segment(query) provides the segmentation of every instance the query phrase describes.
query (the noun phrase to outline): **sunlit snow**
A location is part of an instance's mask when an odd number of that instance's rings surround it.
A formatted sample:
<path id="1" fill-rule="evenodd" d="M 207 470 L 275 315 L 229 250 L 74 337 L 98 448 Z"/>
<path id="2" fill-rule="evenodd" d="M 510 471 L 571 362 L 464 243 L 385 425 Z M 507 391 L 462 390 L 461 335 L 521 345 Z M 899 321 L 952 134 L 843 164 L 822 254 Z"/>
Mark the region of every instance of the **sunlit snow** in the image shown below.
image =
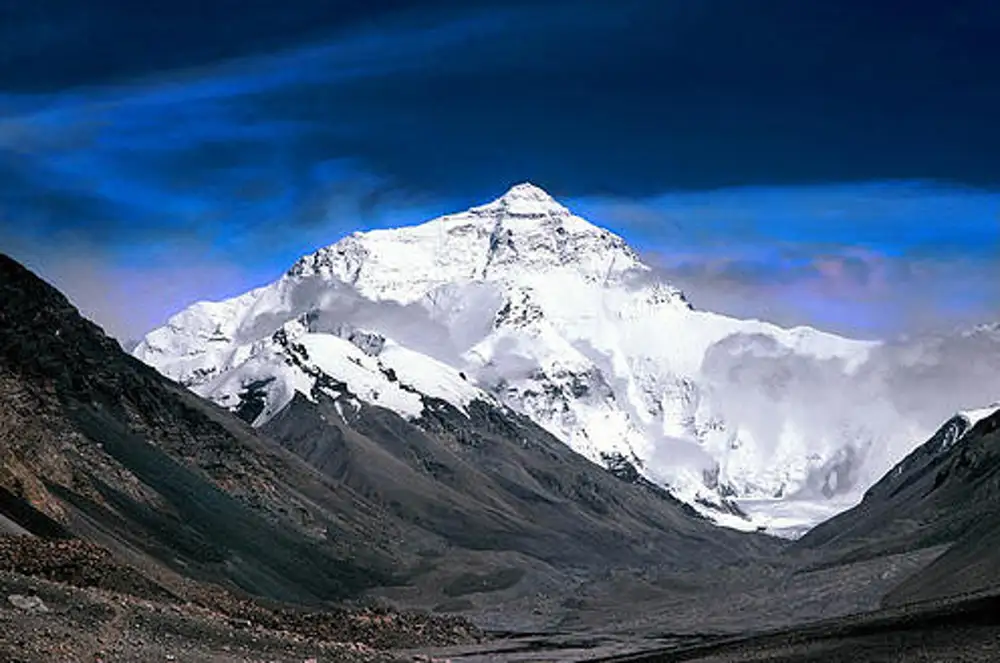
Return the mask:
<path id="1" fill-rule="evenodd" d="M 263 389 L 267 403 L 255 425 L 275 415 L 297 391 L 310 398 L 316 370 L 344 383 L 354 397 L 415 419 L 423 410 L 419 393 L 448 401 L 461 410 L 478 397 L 522 412 L 595 463 L 614 455 L 634 462 L 644 474 L 722 524 L 750 529 L 763 525 L 783 534 L 793 533 L 851 502 L 985 385 L 1000 394 L 1000 372 L 983 365 L 943 379 L 957 385 L 931 400 L 918 388 L 928 365 L 958 347 L 950 342 L 898 345 L 848 339 L 807 327 L 787 329 L 762 321 L 737 319 L 692 308 L 683 293 L 664 281 L 619 237 L 576 216 L 537 187 L 523 183 L 492 203 L 410 227 L 355 233 L 300 260 L 277 282 L 226 302 L 196 304 L 148 335 L 134 355 L 211 399 L 234 408 L 247 386 L 274 377 Z M 734 498 L 752 514 L 750 521 L 717 511 Z M 308 359 L 289 363 L 290 342 L 302 346 Z M 1000 344 L 999 334 L 960 342 Z M 286 344 L 274 340 L 280 329 Z"/>

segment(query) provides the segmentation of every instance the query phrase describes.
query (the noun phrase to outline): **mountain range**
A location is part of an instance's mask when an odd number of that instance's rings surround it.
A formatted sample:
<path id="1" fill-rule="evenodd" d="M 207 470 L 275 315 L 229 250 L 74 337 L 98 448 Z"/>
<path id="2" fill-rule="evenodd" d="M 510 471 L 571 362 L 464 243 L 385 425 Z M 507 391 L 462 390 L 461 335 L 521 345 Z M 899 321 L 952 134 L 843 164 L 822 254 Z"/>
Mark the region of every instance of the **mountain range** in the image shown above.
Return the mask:
<path id="1" fill-rule="evenodd" d="M 762 652 L 801 652 L 800 660 L 834 650 L 853 660 L 891 641 L 893 650 L 990 661 L 997 628 L 998 406 L 961 411 L 868 488 L 859 503 L 793 542 L 713 524 L 728 496 L 692 507 L 624 447 L 593 460 L 577 452 L 486 378 L 486 364 L 449 364 L 446 352 L 431 357 L 435 336 L 416 346 L 427 330 L 412 304 L 363 298 L 356 285 L 338 286 L 310 256 L 276 284 L 226 304 L 203 304 L 177 317 L 218 314 L 203 338 L 181 325 L 150 335 L 193 344 L 171 364 L 194 377 L 187 387 L 129 355 L 48 285 L 13 260 L 0 255 L 0 533 L 0 569 L 0 617 L 14 625 L 18 638 L 0 638 L 0 654 L 11 660 L 94 660 L 153 660 L 182 653 L 204 661 L 259 659 L 302 662 L 324 647 L 338 647 L 335 660 L 399 660 L 349 642 L 438 652 L 458 660 L 540 651 L 543 658 L 577 660 L 652 649 L 627 660 L 761 660 Z M 930 359 L 960 356 L 964 343 L 983 352 L 978 366 L 959 366 L 966 377 L 991 367 L 991 326 L 962 334 L 867 346 L 868 362 L 879 352 L 908 356 L 911 369 L 948 374 Z M 526 344 L 542 337 L 546 313 L 507 332 L 502 303 L 486 330 Z M 665 305 L 683 321 L 696 314 L 681 294 L 657 284 Z M 817 358 L 802 330 L 795 355 L 851 372 L 843 357 Z M 477 321 L 479 312 L 465 308 L 475 281 L 447 309 Z M 587 391 L 569 388 L 551 397 L 587 401 Z M 395 320 L 394 335 L 361 322 Z M 902 395 L 920 404 L 924 391 Z M 136 352 L 154 352 L 148 338 Z M 492 637 L 480 645 L 477 627 Z"/>
<path id="2" fill-rule="evenodd" d="M 997 600 L 998 406 L 959 413 L 867 490 L 860 503 L 791 544 L 770 536 L 721 528 L 627 461 L 594 463 L 461 371 L 362 327 L 316 332 L 333 324 L 321 311 L 290 322 L 272 318 L 275 332 L 213 380 L 236 376 L 260 356 L 260 384 L 241 386 L 233 403 L 214 404 L 134 358 L 76 311 L 66 298 L 11 259 L 0 255 L 0 532 L 0 575 L 1 615 L 20 636 L 0 638 L 0 654 L 10 660 L 154 660 L 181 654 L 204 661 L 265 660 L 302 662 L 322 649 L 336 660 L 412 660 L 413 647 L 462 660 L 539 652 L 547 660 L 581 660 L 627 652 L 627 660 L 747 661 L 762 660 L 859 660 L 891 642 L 892 656 L 933 654 L 942 660 L 995 660 Z M 371 602 L 439 615 L 342 611 Z M 346 638 L 410 653 L 392 657 L 344 643 Z M 274 382 L 302 380 L 276 410 Z M 493 637 L 477 645 L 476 626 L 445 615 L 466 615 Z M 222 344 L 236 330 L 211 330 Z"/>
<path id="3" fill-rule="evenodd" d="M 680 568 L 733 563 L 777 550 L 777 540 L 719 529 L 667 492 L 624 468 L 614 474 L 584 459 L 525 417 L 486 400 L 471 400 L 461 409 L 444 400 L 422 396 L 427 410 L 418 422 L 358 399 L 349 409 L 333 382 L 320 381 L 309 395 L 296 394 L 281 412 L 256 429 L 123 352 L 117 343 L 80 315 L 63 296 L 9 258 L 1 257 L 0 274 L 0 516 L 10 529 L 48 536 L 85 538 L 114 551 L 118 559 L 145 571 L 169 592 L 185 596 L 185 579 L 224 585 L 244 593 L 300 604 L 322 604 L 381 588 L 404 604 L 428 609 L 450 605 L 466 611 L 478 608 L 477 596 L 508 590 L 501 601 L 527 605 L 546 587 L 569 587 L 610 564 L 626 570 L 665 565 Z"/>
<path id="4" fill-rule="evenodd" d="M 850 507 L 874 481 L 954 412 L 1000 391 L 996 359 L 967 366 L 968 356 L 1000 357 L 1000 331 L 990 326 L 951 335 L 884 342 L 849 339 L 807 327 L 791 328 L 698 310 L 619 236 L 582 219 L 532 184 L 520 184 L 490 203 L 414 226 L 354 233 L 299 260 L 274 283 L 223 302 L 200 302 L 179 313 L 133 348 L 136 357 L 258 427 L 264 427 L 299 398 L 315 404 L 322 393 L 346 422 L 362 405 L 386 407 L 418 427 L 443 403 L 466 415 L 471 405 L 524 416 L 596 464 L 638 474 L 718 523 L 750 531 L 765 526 L 781 533 L 803 532 L 821 514 Z"/>

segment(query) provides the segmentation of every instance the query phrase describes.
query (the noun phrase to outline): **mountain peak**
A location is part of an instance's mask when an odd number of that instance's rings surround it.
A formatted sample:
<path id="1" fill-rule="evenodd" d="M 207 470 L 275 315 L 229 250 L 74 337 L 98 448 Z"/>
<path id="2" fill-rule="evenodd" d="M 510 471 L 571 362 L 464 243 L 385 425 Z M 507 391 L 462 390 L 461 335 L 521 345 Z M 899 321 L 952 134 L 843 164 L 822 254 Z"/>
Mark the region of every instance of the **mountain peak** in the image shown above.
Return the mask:
<path id="1" fill-rule="evenodd" d="M 518 199 L 522 199 L 526 198 L 540 201 L 555 202 L 551 195 L 540 187 L 535 185 L 530 182 L 525 181 L 514 185 L 500 198 L 503 200 Z"/>
<path id="2" fill-rule="evenodd" d="M 290 277 L 320 276 L 342 281 L 356 288 L 366 297 L 410 302 L 445 284 L 465 282 L 470 279 L 520 278 L 526 274 L 547 273 L 554 269 L 570 269 L 589 282 L 603 282 L 634 269 L 645 269 L 638 256 L 622 238 L 577 216 L 542 189 L 525 181 L 516 185 L 492 202 L 411 226 L 354 233 L 299 260 L 288 272 Z"/>
<path id="3" fill-rule="evenodd" d="M 541 217 L 546 216 L 568 216 L 571 212 L 543 189 L 529 182 L 524 182 L 512 186 L 505 194 L 488 204 L 472 208 L 472 212 L 491 215 L 499 213 L 509 216 Z"/>

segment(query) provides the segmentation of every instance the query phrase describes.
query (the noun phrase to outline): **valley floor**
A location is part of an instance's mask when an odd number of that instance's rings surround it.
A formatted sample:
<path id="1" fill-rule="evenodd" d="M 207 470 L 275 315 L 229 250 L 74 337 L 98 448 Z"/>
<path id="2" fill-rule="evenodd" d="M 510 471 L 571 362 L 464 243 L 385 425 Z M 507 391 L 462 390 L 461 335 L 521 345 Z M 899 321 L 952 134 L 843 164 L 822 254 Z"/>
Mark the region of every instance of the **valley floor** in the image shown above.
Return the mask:
<path id="1" fill-rule="evenodd" d="M 414 647 L 479 642 L 483 636 L 466 621 L 453 617 L 429 616 L 370 608 L 302 608 L 239 596 L 213 586 L 190 583 L 167 588 L 125 566 L 117 564 L 102 549 L 78 540 L 53 541 L 20 536 L 0 538 L 0 663 L 146 663 L 154 661 L 174 661 L 186 663 L 378 663 L 414 660 L 414 655 L 401 656 L 390 652 Z"/>
<path id="2" fill-rule="evenodd" d="M 861 616 L 841 618 L 756 636 L 663 636 L 656 647 L 652 638 L 642 651 L 627 651 L 631 646 L 624 641 L 598 637 L 546 636 L 517 637 L 470 646 L 439 649 L 434 654 L 456 663 L 488 663 L 496 661 L 514 661 L 522 663 L 555 663 L 573 661 L 589 661 L 593 663 L 971 663 L 995 663 L 1000 660 L 1000 596 L 993 595 L 956 603 L 931 605 L 916 610 L 879 612 Z"/>
<path id="3" fill-rule="evenodd" d="M 560 663 L 569 661 L 738 663 L 747 662 L 994 662 L 1000 660 L 1000 597 L 990 596 L 961 603 L 938 603 L 916 610 L 878 611 L 878 603 L 886 588 L 939 556 L 942 547 L 830 567 L 800 557 L 797 561 L 719 570 L 716 576 L 619 573 L 574 589 L 578 602 L 551 604 L 552 610 L 528 609 L 525 601 L 499 602 L 475 619 L 485 626 L 505 622 L 516 627 L 513 631 L 488 633 L 484 640 L 460 618 L 408 616 L 404 613 L 339 612 L 334 616 L 288 614 L 267 604 L 234 599 L 223 593 L 181 599 L 123 568 L 108 564 L 96 549 L 81 543 L 32 541 L 19 537 L 8 538 L 0 574 L 0 660 L 6 663 L 174 661 L 209 663 L 433 662 L 482 663 L 497 661 Z M 35 558 L 54 555 L 54 561 L 35 569 Z M 9 550 L 26 551 L 31 555 L 11 555 Z"/>
<path id="4" fill-rule="evenodd" d="M 620 663 L 671 663 L 678 662 L 703 663 L 740 663 L 752 661 L 774 663 L 903 663 L 993 663 L 1000 660 L 1000 596 L 993 595 L 954 603 L 941 603 L 915 609 L 840 619 L 759 637 L 693 646 L 682 644 L 663 651 L 597 660 Z"/>

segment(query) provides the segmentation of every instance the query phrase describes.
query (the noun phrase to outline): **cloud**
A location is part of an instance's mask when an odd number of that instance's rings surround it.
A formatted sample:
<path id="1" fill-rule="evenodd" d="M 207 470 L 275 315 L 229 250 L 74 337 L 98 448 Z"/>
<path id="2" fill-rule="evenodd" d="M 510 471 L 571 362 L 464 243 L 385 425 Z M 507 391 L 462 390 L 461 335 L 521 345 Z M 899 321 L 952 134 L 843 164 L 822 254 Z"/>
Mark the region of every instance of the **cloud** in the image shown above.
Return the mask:
<path id="1" fill-rule="evenodd" d="M 856 256 L 848 252 L 842 255 L 819 254 L 809 262 L 787 265 L 770 259 L 748 264 L 745 259 L 730 264 L 724 260 L 711 264 L 682 264 L 679 268 L 661 267 L 660 276 L 684 289 L 696 307 L 747 317 L 763 318 L 789 326 L 804 324 L 863 338 L 884 338 L 898 334 L 950 329 L 1000 318 L 1000 296 L 995 287 L 1000 271 L 996 262 L 957 259 L 937 260 L 887 256 Z"/>
<path id="2" fill-rule="evenodd" d="M 502 10 L 515 6 L 548 6 L 566 4 L 563 0 L 528 2 L 520 0 L 425 0 L 416 8 L 405 8 L 405 3 L 362 0 L 341 0 L 334 6 L 324 0 L 300 0 L 292 13 L 282 3 L 262 2 L 247 3 L 236 0 L 176 0 L 151 12 L 130 4 L 97 0 L 84 7 L 71 0 L 48 0 L 44 8 L 21 3 L 4 8 L 4 20 L 0 24 L 0 69 L 11 88 L 43 92 L 95 84 L 103 86 L 146 77 L 164 71 L 196 69 L 228 61 L 250 59 L 299 47 L 304 43 L 327 41 L 373 26 L 418 29 L 471 11 Z"/>
<path id="3" fill-rule="evenodd" d="M 357 123 L 338 109 L 345 82 L 375 79 L 400 71 L 424 66 L 440 52 L 473 43 L 504 29 L 512 10 L 498 7 L 488 12 L 468 11 L 440 24 L 359 29 L 337 40 L 295 48 L 279 54 L 227 62 L 111 87 L 46 95 L 0 97 L 0 109 L 10 111 L 0 117 L 0 200 L 4 216 L 43 235 L 68 229 L 97 242 L 143 242 L 181 239 L 215 242 L 243 253 L 273 246 L 275 239 L 304 231 L 313 242 L 327 243 L 331 237 L 362 225 L 378 226 L 380 215 L 417 203 L 432 204 L 434 199 L 412 186 L 369 169 L 353 141 Z M 308 244 L 293 241 L 297 251 Z"/>
<path id="4" fill-rule="evenodd" d="M 919 330 L 950 328 L 1000 318 L 1000 290 L 994 285 L 1000 278 L 1000 195 L 987 191 L 917 182 L 888 182 L 818 187 L 751 188 L 670 194 L 635 200 L 588 198 L 573 206 L 590 218 L 622 233 L 645 254 L 647 261 L 657 267 L 657 275 L 683 288 L 695 306 L 743 317 L 758 317 L 789 325 L 808 324 L 856 336 L 877 337 Z"/>
<path id="5" fill-rule="evenodd" d="M 82 314 L 102 326 L 107 333 L 123 342 L 139 339 L 152 328 L 164 324 L 170 315 L 200 299 L 219 299 L 240 294 L 251 287 L 262 284 L 259 272 L 237 263 L 221 260 L 198 245 L 176 246 L 162 254 L 152 250 L 142 257 L 117 255 L 105 247 L 82 238 L 68 235 L 54 236 L 45 243 L 13 233 L 9 226 L 0 226 L 0 250 L 20 261 L 66 295 Z M 265 276 L 265 281 L 275 279 L 280 273 Z"/>
<path id="6" fill-rule="evenodd" d="M 884 338 L 903 333 L 950 329 L 1000 318 L 1000 294 L 995 285 L 1000 277 L 1000 260 L 956 258 L 939 259 L 859 253 L 847 246 L 835 253 L 828 247 L 814 247 L 811 255 L 808 247 L 802 247 L 795 257 L 764 254 L 755 259 L 746 257 L 686 256 L 679 262 L 672 262 L 670 256 L 650 256 L 650 261 L 657 265 L 656 275 L 682 288 L 696 307 L 742 317 L 763 318 L 786 326 L 807 325 L 863 338 Z"/>
<path id="7" fill-rule="evenodd" d="M 803 241 L 818 245 L 867 247 L 893 246 L 900 250 L 932 252 L 950 251 L 982 253 L 991 251 L 1000 239 L 1000 192 L 927 181 L 872 181 L 805 186 L 764 186 L 669 192 L 641 198 L 581 197 L 573 205 L 588 217 L 624 231 L 639 232 L 651 241 L 678 243 L 681 247 L 696 244 L 725 245 L 732 236 L 740 239 L 741 243 L 793 245 Z"/>
<path id="8" fill-rule="evenodd" d="M 857 6 L 841 12 L 780 0 L 762 11 L 735 0 L 688 4 L 639 1 L 434 2 L 403 12 L 398 5 L 306 2 L 291 15 L 263 5 L 234 9 L 232 2 L 184 0 L 154 14 L 100 5 L 83 13 L 68 8 L 63 21 L 34 16 L 82 30 L 79 40 L 44 58 L 54 92 L 0 97 L 0 107 L 14 107 L 16 133 L 25 135 L 25 120 L 45 127 L 26 133 L 64 143 L 68 132 L 97 126 L 94 149 L 120 160 L 131 154 L 128 170 L 172 170 L 171 175 L 198 182 L 220 170 L 212 154 L 233 155 L 223 163 L 260 161 L 260 168 L 300 173 L 316 160 L 351 159 L 374 176 L 444 198 L 479 199 L 505 183 L 531 178 L 564 195 L 609 194 L 648 196 L 667 189 L 698 189 L 744 184 L 789 184 L 895 178 L 940 178 L 997 186 L 1000 172 L 988 155 L 999 139 L 992 118 L 1000 113 L 991 82 L 966 60 L 973 37 L 996 16 L 988 7 L 965 11 L 977 20 L 954 21 L 954 8 L 921 8 L 902 22 L 896 15 Z M 943 45 L 932 59 L 915 45 L 914 33 Z M 165 154 L 189 154 L 182 168 L 157 161 Z M 221 34 L 204 16 L 225 15 L 227 34 Z M 99 39 L 104 33 L 133 35 L 133 40 Z M 934 85 L 947 86 L 949 103 L 942 103 Z M 79 62 L 91 76 L 71 75 Z M 851 75 L 863 65 L 869 76 Z"/>
<path id="9" fill-rule="evenodd" d="M 737 467 L 749 457 L 756 466 L 763 459 L 799 454 L 802 437 L 809 437 L 808 448 L 826 460 L 800 489 L 807 495 L 838 493 L 860 498 L 862 492 L 957 411 L 986 405 L 1000 397 L 1000 328 L 993 326 L 961 334 L 929 335 L 891 341 L 871 349 L 865 362 L 849 373 L 837 359 L 817 360 L 781 347 L 767 335 L 737 334 L 722 340 L 708 349 L 701 369 L 721 415 L 728 421 L 737 421 L 748 445 L 731 449 L 724 461 Z"/>

